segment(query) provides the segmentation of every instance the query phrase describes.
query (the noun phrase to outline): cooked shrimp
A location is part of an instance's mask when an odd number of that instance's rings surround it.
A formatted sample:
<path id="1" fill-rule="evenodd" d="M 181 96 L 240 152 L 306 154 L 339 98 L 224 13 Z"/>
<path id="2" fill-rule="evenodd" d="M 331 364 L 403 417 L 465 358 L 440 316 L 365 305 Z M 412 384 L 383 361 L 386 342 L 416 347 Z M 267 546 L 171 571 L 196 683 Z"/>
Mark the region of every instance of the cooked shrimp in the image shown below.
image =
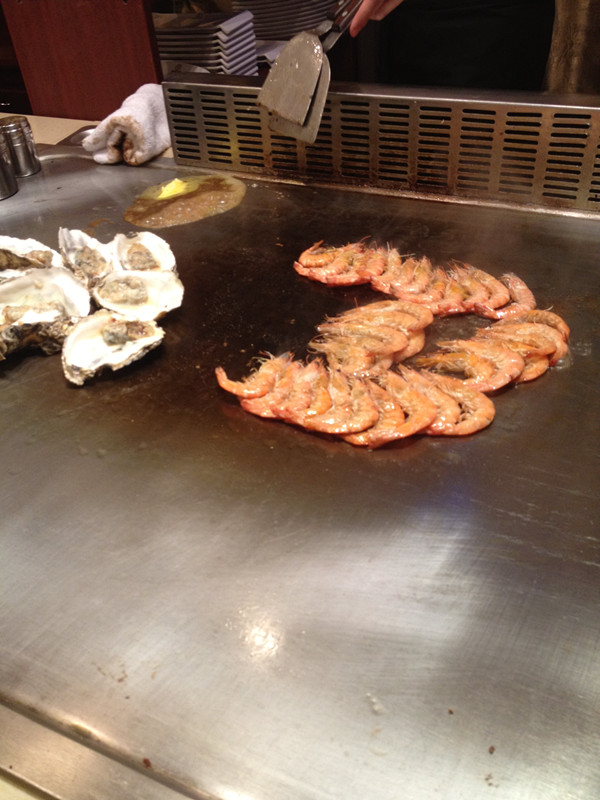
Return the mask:
<path id="1" fill-rule="evenodd" d="M 516 380 L 521 373 L 525 365 L 523 357 L 500 341 L 481 338 L 468 339 L 438 342 L 438 346 L 445 350 L 469 352 L 490 360 L 495 366 L 495 372 L 485 380 L 468 381 L 469 385 L 474 386 L 481 392 L 493 392 Z"/>
<path id="2" fill-rule="evenodd" d="M 536 309 L 529 309 L 511 315 L 510 322 L 524 322 L 544 324 L 557 329 L 561 334 L 567 343 L 570 336 L 570 329 L 566 322 L 557 314 L 548 310 Z"/>
<path id="3" fill-rule="evenodd" d="M 362 242 L 349 243 L 343 246 L 329 246 L 321 247 L 323 239 L 302 252 L 297 261 L 302 267 L 314 269 L 323 267 L 330 263 L 343 254 L 350 252 L 360 252 L 363 248 Z"/>
<path id="4" fill-rule="evenodd" d="M 450 276 L 446 271 L 439 267 L 432 270 L 430 282 L 424 291 L 418 295 L 418 301 L 429 306 L 434 314 L 437 315 L 438 303 L 442 311 L 445 305 L 450 309 L 450 307 L 462 302 L 463 296 L 463 292 L 461 288 Z"/>
<path id="5" fill-rule="evenodd" d="M 404 361 L 414 356 L 422 350 L 425 344 L 425 339 L 426 339 L 424 331 L 420 330 L 418 331 L 411 331 L 408 335 L 409 340 L 407 346 L 402 352 L 395 354 L 394 361 Z"/>
<path id="6" fill-rule="evenodd" d="M 482 328 L 478 330 L 476 336 L 487 339 L 493 339 L 499 341 L 520 355 L 526 360 L 529 358 L 536 358 L 553 354 L 555 351 L 555 345 L 550 339 L 541 337 L 535 337 L 519 339 L 511 337 L 496 326 L 486 328 Z"/>
<path id="7" fill-rule="evenodd" d="M 372 276 L 377 275 L 379 270 L 379 262 L 371 256 L 373 251 L 367 250 L 362 252 L 345 254 L 340 257 L 343 264 L 343 269 L 327 274 L 323 281 L 331 286 L 350 286 L 364 284 L 370 282 Z"/>
<path id="8" fill-rule="evenodd" d="M 416 322 L 415 326 L 412 327 L 408 330 L 421 330 L 427 327 L 433 322 L 434 316 L 431 310 L 420 304 L 408 301 L 395 300 L 397 309 L 409 314 L 415 318 Z"/>
<path id="9" fill-rule="evenodd" d="M 483 393 L 466 385 L 464 381 L 451 376 L 432 373 L 424 373 L 428 379 L 435 383 L 438 387 L 459 403 L 461 414 L 459 419 L 456 423 L 449 422 L 444 425 L 440 424 L 436 432 L 441 435 L 460 436 L 472 434 L 490 425 L 495 415 L 495 406 L 489 397 Z"/>
<path id="10" fill-rule="evenodd" d="M 330 319 L 331 322 L 347 323 L 348 322 L 358 322 L 362 324 L 367 324 L 371 326 L 388 326 L 406 333 L 417 328 L 417 322 L 415 317 L 401 311 L 394 311 L 394 310 L 374 312 L 365 312 L 361 313 L 361 308 L 344 312 L 337 317 Z"/>
<path id="11" fill-rule="evenodd" d="M 485 304 L 490 296 L 490 291 L 479 278 L 474 275 L 474 268 L 453 260 L 452 265 L 451 273 L 453 277 L 461 286 L 464 292 L 463 305 L 464 311 L 472 311 L 476 303 Z"/>
<path id="12" fill-rule="evenodd" d="M 430 310 L 424 306 L 413 302 L 393 299 L 375 302 L 344 311 L 337 317 L 342 319 L 363 318 L 375 323 L 390 324 L 405 331 L 421 330 L 433 322 L 434 316 Z"/>
<path id="13" fill-rule="evenodd" d="M 325 354 L 330 368 L 339 370 L 347 374 L 357 377 L 375 377 L 390 367 L 394 360 L 393 354 L 385 355 L 366 348 L 363 343 L 344 337 L 327 336 L 323 342 L 312 340 L 311 349 Z"/>
<path id="14" fill-rule="evenodd" d="M 568 344 L 564 339 L 562 333 L 556 328 L 546 324 L 537 322 L 524 322 L 514 321 L 509 318 L 496 323 L 495 328 L 513 338 L 528 338 L 535 342 L 537 337 L 543 337 L 543 339 L 550 339 L 555 346 L 555 352 L 548 358 L 552 367 L 568 353 Z"/>
<path id="15" fill-rule="evenodd" d="M 421 432 L 430 435 L 444 434 L 450 426 L 454 426 L 459 420 L 461 416 L 461 408 L 457 400 L 439 387 L 434 381 L 430 380 L 426 374 L 401 366 L 398 368 L 402 376 L 413 386 L 432 400 L 436 407 L 436 416 L 432 423 Z"/>
<path id="16" fill-rule="evenodd" d="M 475 304 L 474 309 L 477 314 L 492 319 L 504 319 L 536 308 L 536 301 L 534 295 L 524 281 L 512 272 L 501 276 L 501 281 L 505 284 L 509 291 L 509 303 L 501 307 L 493 308 L 485 304 Z"/>
<path id="17" fill-rule="evenodd" d="M 468 264 L 461 265 L 467 270 L 471 278 L 477 281 L 483 285 L 488 293 L 488 296 L 484 304 L 485 308 L 494 309 L 507 304 L 510 300 L 510 293 L 508 287 L 495 277 L 485 271 Z"/>
<path id="18" fill-rule="evenodd" d="M 379 412 L 364 382 L 356 379 L 352 380 L 342 373 L 335 371 L 330 374 L 329 391 L 332 401 L 331 407 L 324 414 L 310 415 L 303 413 L 289 419 L 309 430 L 338 435 L 359 432 L 373 425 L 379 419 Z"/>
<path id="19" fill-rule="evenodd" d="M 447 352 L 440 351 L 417 357 L 414 362 L 416 366 L 443 372 L 460 373 L 464 374 L 470 385 L 476 386 L 489 380 L 496 370 L 492 360 L 465 351 Z"/>
<path id="20" fill-rule="evenodd" d="M 432 277 L 433 267 L 429 259 L 425 257 L 418 259 L 411 256 L 404 260 L 399 255 L 396 261 L 391 257 L 388 258 L 388 267 L 382 275 L 374 277 L 371 282 L 372 287 L 378 291 L 390 294 L 399 299 L 411 300 L 416 296 L 420 296 L 427 291 Z"/>
<path id="21" fill-rule="evenodd" d="M 398 299 L 421 304 L 431 309 L 435 314 L 435 305 L 443 296 L 446 286 L 446 277 L 443 270 L 435 269 L 428 258 L 424 257 L 417 261 L 413 272 L 414 278 L 411 284 L 391 284 L 390 293 Z"/>
<path id="22" fill-rule="evenodd" d="M 361 267 L 361 274 L 370 280 L 371 278 L 382 274 L 385 270 L 387 266 L 389 252 L 387 248 L 383 247 L 376 247 L 368 250 L 368 258 L 366 264 Z"/>
<path id="23" fill-rule="evenodd" d="M 378 276 L 372 276 L 370 283 L 372 288 L 376 291 L 390 295 L 392 294 L 392 275 L 390 271 L 386 271 Z"/>
<path id="24" fill-rule="evenodd" d="M 271 411 L 275 417 L 286 419 L 292 413 L 297 413 L 306 409 L 310 406 L 313 398 L 313 386 L 319 375 L 319 367 L 318 362 L 314 361 L 302 366 L 293 377 L 293 383 L 288 393 L 279 400 L 272 400 L 270 404 Z"/>
<path id="25" fill-rule="evenodd" d="M 501 331 L 490 328 L 484 328 L 477 332 L 483 338 L 499 341 L 521 356 L 524 361 L 524 367 L 519 376 L 515 379 L 515 383 L 521 383 L 535 379 L 545 372 L 550 367 L 547 355 L 552 355 L 555 351 L 555 343 L 540 336 L 530 340 L 522 340 L 511 338 L 502 334 Z"/>
<path id="26" fill-rule="evenodd" d="M 390 293 L 392 283 L 408 283 L 412 278 L 412 269 L 416 261 L 411 257 L 404 259 L 395 248 L 388 248 L 385 270 L 378 275 L 373 276 L 372 283 L 374 289 L 386 293 Z"/>
<path id="27" fill-rule="evenodd" d="M 550 367 L 549 359 L 545 356 L 540 356 L 538 357 L 532 357 L 525 360 L 525 366 L 516 383 L 522 383 L 531 381 L 543 375 Z"/>
<path id="28" fill-rule="evenodd" d="M 296 379 L 299 373 L 302 369 L 302 364 L 297 361 L 293 361 L 286 366 L 279 374 L 275 383 L 272 389 L 264 395 L 257 397 L 244 397 L 240 398 L 240 404 L 243 409 L 255 415 L 267 418 L 276 418 L 277 414 L 275 410 L 288 397 L 292 390 Z"/>
<path id="29" fill-rule="evenodd" d="M 289 366 L 293 359 L 293 355 L 289 352 L 277 357 L 270 356 L 262 361 L 259 367 L 247 377 L 240 381 L 234 381 L 228 378 L 224 369 L 220 365 L 214 370 L 219 384 L 223 389 L 241 397 L 252 398 L 263 396 L 272 389 L 281 372 Z"/>
<path id="30" fill-rule="evenodd" d="M 411 282 L 405 289 L 416 295 L 421 295 L 429 290 L 432 280 L 439 278 L 429 258 L 424 256 L 417 260 L 413 273 L 413 278 Z"/>
<path id="31" fill-rule="evenodd" d="M 405 420 L 405 415 L 401 407 L 384 388 L 373 382 L 368 382 L 367 385 L 372 398 L 379 412 L 378 420 L 370 427 L 361 432 L 345 435 L 344 440 L 354 445 L 375 448 L 382 446 L 400 437 Z"/>
<path id="32" fill-rule="evenodd" d="M 315 358 L 312 363 L 316 365 L 316 375 L 311 387 L 312 393 L 311 400 L 309 405 L 304 412 L 305 415 L 312 416 L 322 414 L 328 410 L 332 404 L 332 400 L 329 391 L 329 372 L 323 363 L 320 358 Z"/>
<path id="33" fill-rule="evenodd" d="M 403 438 L 420 432 L 431 424 L 437 416 L 437 408 L 434 401 L 421 392 L 417 390 L 399 374 L 390 370 L 385 375 L 383 383 L 384 387 L 394 400 L 399 403 L 407 418 L 399 431 L 399 438 Z"/>
<path id="34" fill-rule="evenodd" d="M 294 268 L 297 273 L 312 280 L 328 284 L 330 284 L 340 276 L 346 273 L 355 256 L 353 252 L 348 250 L 340 253 L 322 266 L 314 267 L 308 267 L 298 262 L 294 262 Z"/>
<path id="35" fill-rule="evenodd" d="M 353 340 L 359 345 L 375 355 L 389 355 L 400 352 L 405 349 L 408 344 L 408 336 L 401 330 L 387 325 L 373 325 L 369 323 L 360 321 L 333 321 L 316 326 L 320 333 L 341 337 L 346 337 Z"/>
<path id="36" fill-rule="evenodd" d="M 430 307 L 435 316 L 449 316 L 464 313 L 467 309 L 465 305 L 466 292 L 462 285 L 450 274 L 444 273 L 444 270 L 439 269 L 440 276 L 439 283 L 443 288 L 443 292 L 440 298 L 432 302 Z"/>

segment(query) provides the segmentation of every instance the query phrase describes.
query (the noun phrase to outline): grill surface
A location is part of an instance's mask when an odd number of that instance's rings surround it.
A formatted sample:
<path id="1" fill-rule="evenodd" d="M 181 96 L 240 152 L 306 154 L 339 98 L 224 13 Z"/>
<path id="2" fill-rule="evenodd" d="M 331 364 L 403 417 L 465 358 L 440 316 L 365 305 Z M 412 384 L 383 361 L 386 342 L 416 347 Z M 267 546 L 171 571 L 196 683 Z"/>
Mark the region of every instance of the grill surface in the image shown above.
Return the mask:
<path id="1" fill-rule="evenodd" d="M 180 164 L 285 179 L 341 184 L 393 193 L 415 193 L 475 201 L 534 206 L 539 208 L 597 213 L 600 209 L 600 110 L 582 97 L 579 101 L 518 95 L 504 97 L 475 95 L 450 97 L 432 91 L 425 95 L 381 87 L 356 87 L 343 91 L 331 89 L 316 144 L 310 146 L 270 131 L 267 113 L 256 104 L 260 80 L 193 75 L 184 83 L 164 83 L 176 162 Z"/>
<path id="2" fill-rule="evenodd" d="M 243 202 L 230 212 L 160 232 L 172 247 L 185 289 L 183 306 L 164 318 L 165 344 L 125 370 L 101 375 L 80 388 L 66 384 L 58 356 L 15 354 L 0 365 L 1 552 L 0 633 L 0 770 L 62 800 L 466 800 L 598 800 L 600 715 L 598 393 L 600 382 L 598 219 L 447 203 L 250 179 Z M 318 237 L 334 243 L 369 234 L 406 252 L 424 252 L 439 264 L 458 257 L 498 274 L 513 269 L 528 283 L 542 307 L 552 306 L 571 325 L 571 357 L 535 382 L 498 393 L 494 423 L 478 435 L 455 440 L 418 437 L 372 452 L 247 414 L 214 380 L 219 363 L 233 378 L 244 376 L 259 353 L 291 351 L 303 358 L 306 344 L 324 317 L 381 297 L 366 286 L 337 290 L 299 278 L 292 260 Z M 98 165 L 78 147 L 43 151 L 42 170 L 1 205 L 0 233 L 36 239 L 55 247 L 59 225 L 93 231 L 103 241 L 130 230 L 121 215 L 144 188 L 190 173 L 169 160 L 140 167 Z M 434 321 L 427 344 L 468 333 L 476 320 L 472 316 Z"/>

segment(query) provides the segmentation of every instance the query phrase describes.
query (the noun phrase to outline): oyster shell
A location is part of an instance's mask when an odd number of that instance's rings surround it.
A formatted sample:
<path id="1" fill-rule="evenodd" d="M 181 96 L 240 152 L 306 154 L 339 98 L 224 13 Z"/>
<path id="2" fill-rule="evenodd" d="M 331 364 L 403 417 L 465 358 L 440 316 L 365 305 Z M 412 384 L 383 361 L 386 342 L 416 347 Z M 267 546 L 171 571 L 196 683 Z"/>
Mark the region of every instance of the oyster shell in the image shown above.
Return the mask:
<path id="1" fill-rule="evenodd" d="M 60 317 L 52 321 L 38 321 L 34 323 L 21 322 L 17 324 L 7 323 L 0 325 L 0 360 L 4 359 L 7 355 L 17 350 L 31 347 L 40 348 L 47 356 L 60 352 L 64 339 L 74 323 L 70 320 Z"/>
<path id="2" fill-rule="evenodd" d="M 52 267 L 64 267 L 64 262 L 60 253 L 32 238 L 22 239 L 4 235 L 0 235 L 0 281 L 19 274 L 26 269 Z"/>
<path id="3" fill-rule="evenodd" d="M 20 322 L 24 323 L 46 322 L 62 317 L 69 318 L 86 316 L 90 310 L 90 296 L 86 287 L 65 267 L 51 267 L 47 268 L 31 268 L 0 283 L 0 324 Z"/>
<path id="4" fill-rule="evenodd" d="M 99 305 L 128 319 L 153 320 L 160 318 L 169 311 L 180 306 L 182 302 L 184 289 L 183 284 L 174 272 L 154 270 L 115 270 L 104 277 L 92 288 L 92 296 Z"/>
<path id="5" fill-rule="evenodd" d="M 116 234 L 112 243 L 116 259 L 122 269 L 131 270 L 151 270 L 176 271 L 176 263 L 174 255 L 168 243 L 164 239 L 153 233 L 144 231 L 128 234 Z"/>
<path id="6" fill-rule="evenodd" d="M 81 318 L 89 313 L 91 302 L 87 288 L 65 267 L 49 267 L 26 270 L 0 284 L 0 359 L 5 358 L 7 354 L 28 347 L 39 347 L 47 354 L 59 352 L 67 332 L 75 319 Z"/>
<path id="7" fill-rule="evenodd" d="M 58 232 L 59 249 L 67 264 L 76 276 L 90 287 L 98 280 L 114 269 L 115 257 L 113 243 L 102 243 L 93 237 L 78 229 L 69 229 L 61 227 Z"/>
<path id="8" fill-rule="evenodd" d="M 64 374 L 70 382 L 80 385 L 101 370 L 107 368 L 118 370 L 139 359 L 160 344 L 164 336 L 164 331 L 152 321 L 127 320 L 103 308 L 93 314 L 80 320 L 72 327 L 63 344 L 61 358 Z"/>

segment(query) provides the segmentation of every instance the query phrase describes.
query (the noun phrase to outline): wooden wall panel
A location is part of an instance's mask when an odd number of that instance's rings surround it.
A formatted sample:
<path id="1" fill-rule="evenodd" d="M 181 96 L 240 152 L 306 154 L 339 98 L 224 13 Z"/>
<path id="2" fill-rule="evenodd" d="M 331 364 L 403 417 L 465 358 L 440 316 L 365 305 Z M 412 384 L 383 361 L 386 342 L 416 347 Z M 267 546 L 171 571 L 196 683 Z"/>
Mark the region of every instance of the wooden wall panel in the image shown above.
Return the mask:
<path id="1" fill-rule="evenodd" d="M 120 106 L 123 100 L 144 83 L 156 83 L 162 80 L 149 3 L 145 0 L 0 0 L 34 114 L 38 115 L 79 119 L 100 120 Z"/>

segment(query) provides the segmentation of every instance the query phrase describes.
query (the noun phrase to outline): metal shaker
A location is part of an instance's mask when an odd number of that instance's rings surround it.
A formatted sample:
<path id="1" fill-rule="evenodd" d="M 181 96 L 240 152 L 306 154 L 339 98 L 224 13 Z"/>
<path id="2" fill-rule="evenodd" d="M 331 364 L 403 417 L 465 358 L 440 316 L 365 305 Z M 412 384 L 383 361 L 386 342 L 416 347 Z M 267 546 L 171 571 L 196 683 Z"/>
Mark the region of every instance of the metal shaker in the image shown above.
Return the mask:
<path id="1" fill-rule="evenodd" d="M 19 115 L 12 115 L 0 119 L 0 128 L 7 139 L 15 173 L 19 177 L 25 177 L 37 173 L 41 167 L 29 122 L 25 116 Z"/>
<path id="2" fill-rule="evenodd" d="M 0 200 L 11 196 L 18 191 L 18 185 L 8 143 L 4 133 L 0 129 Z"/>

